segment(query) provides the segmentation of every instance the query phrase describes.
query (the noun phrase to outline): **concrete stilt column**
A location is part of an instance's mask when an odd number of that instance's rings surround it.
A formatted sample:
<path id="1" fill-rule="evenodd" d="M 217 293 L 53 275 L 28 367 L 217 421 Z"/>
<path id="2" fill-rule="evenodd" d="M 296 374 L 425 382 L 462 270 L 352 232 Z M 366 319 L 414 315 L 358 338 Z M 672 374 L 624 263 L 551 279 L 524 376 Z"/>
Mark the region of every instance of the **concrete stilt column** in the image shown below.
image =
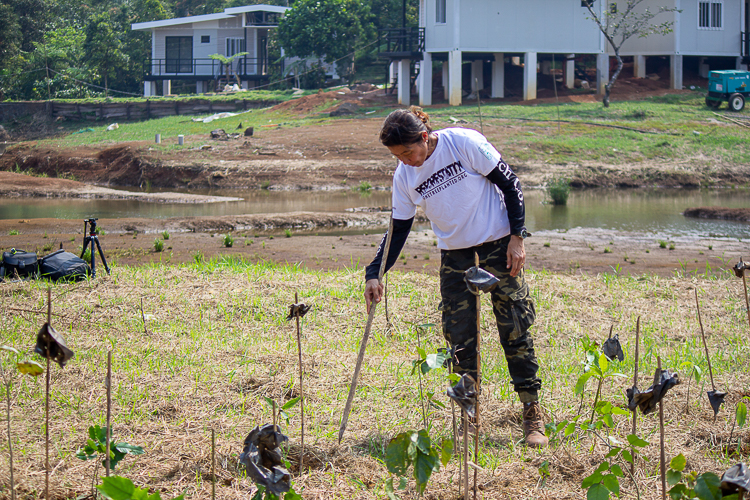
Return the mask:
<path id="1" fill-rule="evenodd" d="M 444 99 L 448 100 L 449 96 L 449 64 L 447 60 L 442 63 L 442 83 L 444 94 Z"/>
<path id="2" fill-rule="evenodd" d="M 163 80 L 163 95 L 166 96 L 170 94 L 171 94 L 171 80 Z"/>
<path id="3" fill-rule="evenodd" d="M 249 81 L 245 80 L 242 80 L 241 83 L 241 88 L 247 90 L 249 87 Z"/>
<path id="4" fill-rule="evenodd" d="M 449 106 L 459 106 L 462 102 L 462 52 L 459 50 L 449 51 Z"/>
<path id="5" fill-rule="evenodd" d="M 523 100 L 532 100 L 537 98 L 537 52 L 528 52 L 524 54 L 524 65 L 523 88 Z"/>
<path id="6" fill-rule="evenodd" d="M 565 58 L 564 73 L 564 78 L 565 86 L 569 89 L 573 89 L 575 86 L 575 54 L 570 54 Z"/>
<path id="7" fill-rule="evenodd" d="M 156 95 L 157 91 L 156 86 L 156 82 L 152 81 L 145 81 L 144 84 L 144 97 L 151 97 Z"/>
<path id="8" fill-rule="evenodd" d="M 646 57 L 642 55 L 635 55 L 634 58 L 634 76 L 637 78 L 646 78 Z"/>
<path id="9" fill-rule="evenodd" d="M 205 82 L 200 80 L 196 82 L 196 92 L 197 94 L 201 94 L 206 92 Z"/>
<path id="10" fill-rule="evenodd" d="M 398 103 L 404 106 L 410 106 L 410 59 L 402 59 L 397 62 L 398 68 Z"/>
<path id="11" fill-rule="evenodd" d="M 603 95 L 605 91 L 605 87 L 609 79 L 609 55 L 605 53 L 606 54 L 597 54 L 596 59 L 596 91 L 597 95 Z"/>
<path id="12" fill-rule="evenodd" d="M 432 57 L 431 53 L 425 52 L 423 54 L 423 59 L 420 63 L 419 82 L 419 100 L 420 106 L 428 106 L 432 105 Z"/>
<path id="13" fill-rule="evenodd" d="M 546 60 L 541 62 L 541 73 L 544 75 L 550 75 L 551 71 L 551 61 Z"/>
<path id="14" fill-rule="evenodd" d="M 504 53 L 495 53 L 494 55 L 495 59 L 492 64 L 492 74 L 491 93 L 491 97 L 496 98 L 504 98 L 504 71 L 505 67 L 504 60 Z"/>
<path id="15" fill-rule="evenodd" d="M 398 72 L 397 64 L 399 64 L 395 61 L 392 61 L 389 66 L 389 86 L 393 86 L 396 81 Z"/>
<path id="16" fill-rule="evenodd" d="M 683 55 L 670 55 L 670 87 L 673 89 L 682 89 L 683 85 Z"/>
<path id="17" fill-rule="evenodd" d="M 476 60 L 471 62 L 471 90 L 474 91 L 482 90 L 484 88 L 483 65 L 483 60 Z"/>

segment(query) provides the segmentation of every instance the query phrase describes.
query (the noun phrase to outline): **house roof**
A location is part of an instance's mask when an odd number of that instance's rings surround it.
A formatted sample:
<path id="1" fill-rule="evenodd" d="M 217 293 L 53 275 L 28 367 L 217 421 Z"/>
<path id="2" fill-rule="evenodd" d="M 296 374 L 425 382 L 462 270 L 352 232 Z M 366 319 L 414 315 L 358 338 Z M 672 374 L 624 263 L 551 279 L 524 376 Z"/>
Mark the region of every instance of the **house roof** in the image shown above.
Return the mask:
<path id="1" fill-rule="evenodd" d="M 276 13 L 285 13 L 290 8 L 263 4 L 230 8 L 225 9 L 223 13 L 209 14 L 205 15 L 193 16 L 162 20 L 147 22 L 135 23 L 131 25 L 131 30 L 149 30 L 155 28 L 171 26 L 175 26 L 200 22 L 224 19 L 229 19 L 238 14 L 261 11 Z"/>

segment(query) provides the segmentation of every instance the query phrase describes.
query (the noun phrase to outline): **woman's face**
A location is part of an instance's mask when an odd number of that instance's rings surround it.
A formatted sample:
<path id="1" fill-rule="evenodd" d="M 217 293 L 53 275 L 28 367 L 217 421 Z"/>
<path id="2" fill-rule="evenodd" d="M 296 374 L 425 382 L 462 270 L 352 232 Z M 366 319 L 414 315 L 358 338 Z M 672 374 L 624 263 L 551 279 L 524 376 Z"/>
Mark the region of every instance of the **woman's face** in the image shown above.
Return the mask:
<path id="1" fill-rule="evenodd" d="M 405 164 L 410 166 L 417 167 L 422 166 L 428 155 L 428 148 L 427 144 L 428 138 L 428 134 L 426 131 L 422 133 L 422 140 L 410 145 L 387 146 L 392 155 Z"/>

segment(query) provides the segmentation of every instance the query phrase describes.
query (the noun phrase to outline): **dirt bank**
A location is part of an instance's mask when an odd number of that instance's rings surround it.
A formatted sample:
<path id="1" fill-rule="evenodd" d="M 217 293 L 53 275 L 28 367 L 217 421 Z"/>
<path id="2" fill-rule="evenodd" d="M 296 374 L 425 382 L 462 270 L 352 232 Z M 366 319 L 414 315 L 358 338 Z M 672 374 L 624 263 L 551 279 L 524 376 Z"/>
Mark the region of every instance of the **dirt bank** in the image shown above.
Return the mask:
<path id="1" fill-rule="evenodd" d="M 241 200 L 237 198 L 179 193 L 149 193 L 122 191 L 83 183 L 66 179 L 35 177 L 9 172 L 0 172 L 0 196 L 9 198 L 22 197 L 67 198 L 86 198 L 139 201 L 157 203 L 166 203 L 189 204 L 226 202 Z"/>
<path id="2" fill-rule="evenodd" d="M 360 268 L 371 260 L 387 224 L 387 214 L 376 213 L 322 214 L 302 213 L 159 219 L 101 219 L 99 226 L 106 232 L 100 237 L 107 259 L 114 264 L 177 263 L 191 262 L 199 255 L 208 258 L 223 256 L 241 257 L 255 261 L 271 261 L 279 263 L 298 263 L 312 269 Z M 728 270 L 741 256 L 749 253 L 747 243 L 727 238 L 685 238 L 673 240 L 674 250 L 661 248 L 655 236 L 645 233 L 627 233 L 608 230 L 576 228 L 566 232 L 538 231 L 526 243 L 528 267 L 538 270 L 587 274 L 610 273 L 671 275 L 680 273 Z M 0 220 L 0 251 L 17 248 L 34 251 L 42 255 L 60 246 L 79 253 L 82 244 L 81 223 L 77 220 L 43 219 L 19 220 Z M 414 230 L 409 238 L 395 269 L 437 273 L 441 261 L 432 230 Z M 163 230 L 170 233 L 162 252 L 154 252 L 154 239 L 161 238 Z M 224 234 L 232 235 L 233 247 L 224 247 Z"/>
<path id="3" fill-rule="evenodd" d="M 699 207 L 695 208 L 688 208 L 682 214 L 687 217 L 711 219 L 730 220 L 750 222 L 750 209 L 746 208 L 733 208 L 711 207 Z"/>

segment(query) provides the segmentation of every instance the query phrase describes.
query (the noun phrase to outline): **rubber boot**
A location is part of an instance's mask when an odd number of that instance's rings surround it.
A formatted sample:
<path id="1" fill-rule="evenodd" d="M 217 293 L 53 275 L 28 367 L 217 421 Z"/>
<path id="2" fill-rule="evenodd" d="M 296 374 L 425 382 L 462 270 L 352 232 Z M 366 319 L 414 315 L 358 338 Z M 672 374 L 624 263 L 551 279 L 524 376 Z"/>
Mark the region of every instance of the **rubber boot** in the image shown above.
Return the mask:
<path id="1" fill-rule="evenodd" d="M 523 425 L 525 441 L 527 446 L 533 448 L 542 448 L 548 446 L 548 440 L 544 433 L 544 425 L 542 419 L 542 415 L 541 408 L 538 401 L 523 404 Z"/>

